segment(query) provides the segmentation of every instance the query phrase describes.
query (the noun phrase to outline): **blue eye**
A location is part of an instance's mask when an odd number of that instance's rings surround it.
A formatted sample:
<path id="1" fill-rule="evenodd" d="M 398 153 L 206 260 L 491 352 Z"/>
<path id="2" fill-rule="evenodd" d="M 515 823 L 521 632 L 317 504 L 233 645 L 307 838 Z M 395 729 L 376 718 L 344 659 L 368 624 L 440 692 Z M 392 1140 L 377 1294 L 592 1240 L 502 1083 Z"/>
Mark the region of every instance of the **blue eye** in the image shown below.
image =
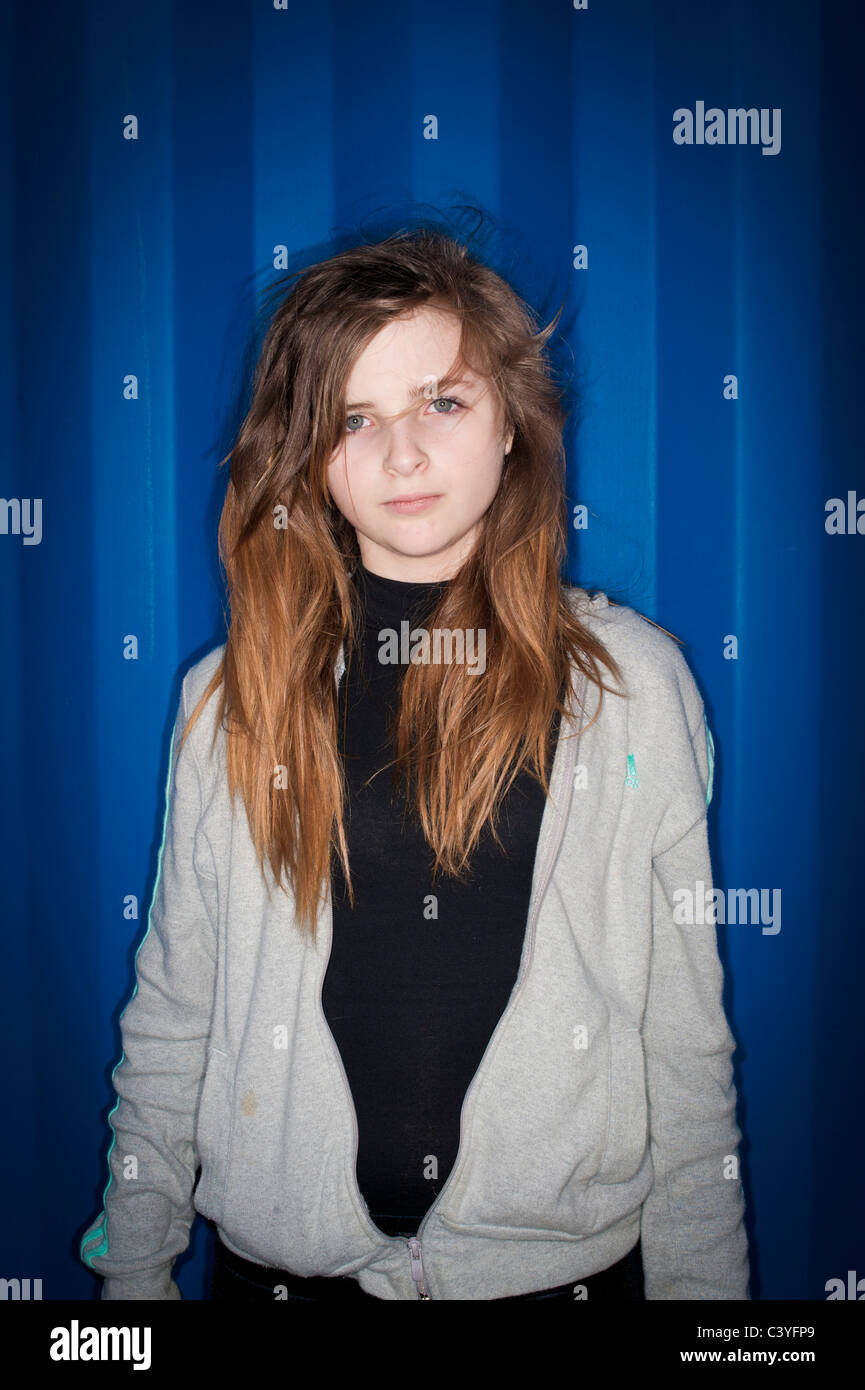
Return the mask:
<path id="1" fill-rule="evenodd" d="M 437 397 L 430 402 L 434 406 L 443 403 L 457 408 L 444 411 L 433 410 L 433 414 L 450 416 L 455 414 L 464 407 L 464 403 L 457 398 L 447 397 Z M 346 433 L 356 433 L 361 431 L 351 427 L 351 421 L 364 421 L 367 417 L 355 411 L 346 418 Z"/>

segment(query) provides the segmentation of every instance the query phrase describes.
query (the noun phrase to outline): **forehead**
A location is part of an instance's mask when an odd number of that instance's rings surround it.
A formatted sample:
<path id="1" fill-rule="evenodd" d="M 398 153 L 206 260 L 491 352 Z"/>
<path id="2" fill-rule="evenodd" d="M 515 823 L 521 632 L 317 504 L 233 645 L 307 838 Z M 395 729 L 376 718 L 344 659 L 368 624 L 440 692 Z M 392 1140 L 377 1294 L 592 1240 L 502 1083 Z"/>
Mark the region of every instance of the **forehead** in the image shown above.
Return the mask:
<path id="1" fill-rule="evenodd" d="M 383 325 L 357 356 L 348 375 L 347 390 L 357 381 L 404 380 L 411 385 L 429 376 L 442 376 L 453 367 L 462 365 L 465 372 L 469 364 L 460 364 L 461 326 L 455 315 L 428 308 L 389 321 Z"/>

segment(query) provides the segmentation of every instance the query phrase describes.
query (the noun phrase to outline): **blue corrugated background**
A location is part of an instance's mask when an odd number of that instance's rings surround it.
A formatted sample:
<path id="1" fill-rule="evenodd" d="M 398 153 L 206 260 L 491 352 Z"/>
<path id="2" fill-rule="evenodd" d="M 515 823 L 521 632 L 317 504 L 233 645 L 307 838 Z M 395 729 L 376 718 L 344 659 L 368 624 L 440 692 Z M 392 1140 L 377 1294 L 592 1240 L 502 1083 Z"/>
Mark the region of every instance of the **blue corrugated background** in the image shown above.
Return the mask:
<path id="1" fill-rule="evenodd" d="M 825 500 L 865 488 L 860 422 L 863 368 L 861 89 L 853 6 L 770 0 L 711 5 L 538 2 L 339 3 L 63 4 L 5 6 L 0 17 L 2 160 L 3 497 L 43 499 L 42 543 L 0 534 L 3 781 L 2 806 L 2 1199 L 0 1277 L 42 1278 L 44 1298 L 90 1298 L 100 1286 L 77 1258 L 78 1239 L 100 1210 L 119 1028 L 155 875 L 169 737 L 182 673 L 224 635 L 215 535 L 225 477 L 216 470 L 239 422 L 252 358 L 257 294 L 274 279 L 275 246 L 300 265 L 428 214 L 458 220 L 462 203 L 484 209 L 486 256 L 548 317 L 566 300 L 558 356 L 573 373 L 578 405 L 568 430 L 570 494 L 589 508 L 589 530 L 572 533 L 571 578 L 632 604 L 683 638 L 715 735 L 717 762 L 710 828 L 717 886 L 782 889 L 782 931 L 766 936 L 756 924 L 718 928 L 736 1056 L 755 1298 L 824 1299 L 827 1279 L 864 1272 L 862 1067 L 863 635 L 864 535 L 826 535 Z M 696 104 L 782 109 L 782 149 L 674 145 L 672 112 Z M 202 1297 L 209 1232 L 201 1221 L 175 1271 L 185 1298 Z M 726 374 L 738 376 L 739 400 L 722 399 Z M 138 661 L 122 659 L 127 633 L 139 638 Z M 124 918 L 125 895 L 139 896 L 140 919 Z M 138 400 L 123 399 L 126 374 L 139 377 Z M 575 245 L 588 246 L 588 269 L 572 267 Z M 122 138 L 127 115 L 139 118 L 138 140 Z M 739 639 L 738 660 L 723 659 L 727 634 Z M 428 116 L 438 117 L 438 139 L 423 138 Z"/>

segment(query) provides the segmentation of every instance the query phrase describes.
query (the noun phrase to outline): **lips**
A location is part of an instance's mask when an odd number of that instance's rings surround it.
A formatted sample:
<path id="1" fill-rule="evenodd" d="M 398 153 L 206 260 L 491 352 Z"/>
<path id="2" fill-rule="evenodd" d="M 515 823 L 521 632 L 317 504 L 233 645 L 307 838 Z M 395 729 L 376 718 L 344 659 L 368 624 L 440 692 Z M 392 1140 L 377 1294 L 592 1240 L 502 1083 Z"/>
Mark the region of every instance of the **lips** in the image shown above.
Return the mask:
<path id="1" fill-rule="evenodd" d="M 419 515 L 431 508 L 441 495 L 435 494 L 415 494 L 414 496 L 394 498 L 384 504 L 397 515 Z"/>
<path id="2" fill-rule="evenodd" d="M 432 500 L 441 495 L 437 494 L 411 494 L 413 495 L 399 496 L 388 500 L 388 504 L 397 503 L 403 503 L 414 502 L 424 500 Z"/>

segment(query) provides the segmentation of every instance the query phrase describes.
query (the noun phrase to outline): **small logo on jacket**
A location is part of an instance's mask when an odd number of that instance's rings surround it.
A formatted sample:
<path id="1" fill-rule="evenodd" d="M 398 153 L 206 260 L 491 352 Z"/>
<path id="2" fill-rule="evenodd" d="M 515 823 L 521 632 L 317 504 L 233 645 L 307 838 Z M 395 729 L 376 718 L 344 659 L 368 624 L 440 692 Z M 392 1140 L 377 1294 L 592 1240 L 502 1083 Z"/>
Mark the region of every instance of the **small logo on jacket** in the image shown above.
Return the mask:
<path id="1" fill-rule="evenodd" d="M 630 788 L 638 788 L 640 784 L 636 769 L 634 755 L 630 752 L 627 756 L 627 773 L 625 779 L 625 785 Z"/>

